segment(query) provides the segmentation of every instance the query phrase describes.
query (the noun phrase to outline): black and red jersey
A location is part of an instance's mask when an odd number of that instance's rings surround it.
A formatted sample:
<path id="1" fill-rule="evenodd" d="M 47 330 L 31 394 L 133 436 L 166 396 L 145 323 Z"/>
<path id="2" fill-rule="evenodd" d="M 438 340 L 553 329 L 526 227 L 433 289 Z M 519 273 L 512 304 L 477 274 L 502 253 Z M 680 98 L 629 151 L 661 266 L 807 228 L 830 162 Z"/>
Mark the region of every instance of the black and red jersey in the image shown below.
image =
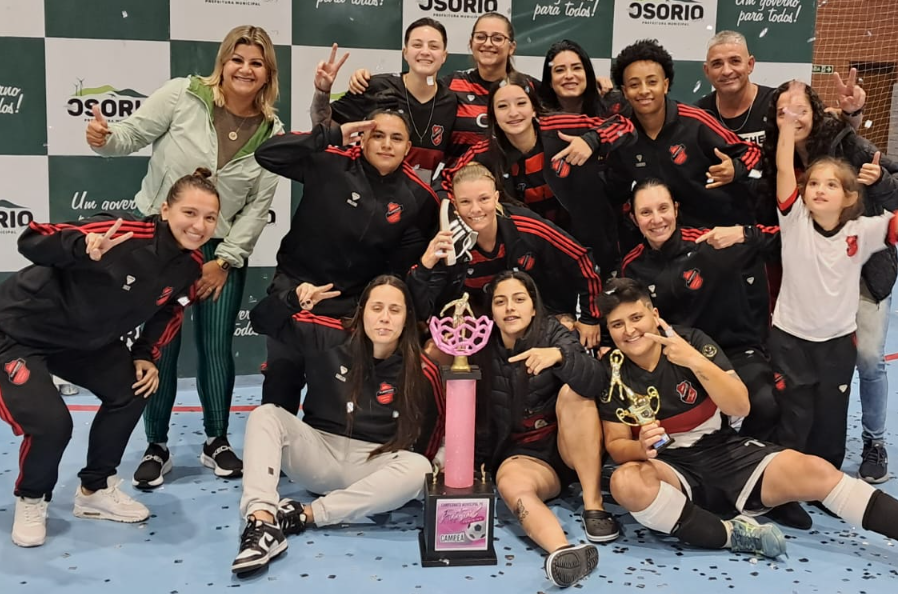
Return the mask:
<path id="1" fill-rule="evenodd" d="M 203 258 L 200 252 L 184 250 L 177 243 L 166 222 L 155 216 L 139 219 L 126 215 L 118 216 L 104 213 L 75 222 L 52 224 L 31 223 L 18 240 L 19 252 L 34 263 L 18 272 L 0 285 L 0 332 L 21 344 L 52 352 L 74 349 L 89 351 L 106 346 L 143 324 L 143 331 L 131 350 L 135 359 L 154 360 L 159 358 L 159 349 L 174 338 L 180 330 L 184 306 L 194 298 L 194 283 L 201 277 Z M 118 217 L 124 220 L 113 238 L 131 232 L 134 236 L 105 253 L 100 261 L 94 261 L 86 253 L 87 233 L 106 233 L 115 223 Z"/>
<path id="2" fill-rule="evenodd" d="M 294 289 L 267 296 L 251 311 L 251 321 L 255 330 L 294 348 L 304 356 L 306 363 L 307 392 L 303 402 L 303 421 L 317 430 L 372 443 L 386 444 L 395 435 L 399 413 L 397 401 L 408 396 L 401 393 L 403 359 L 399 350 L 384 360 L 372 359 L 364 377 L 363 389 L 354 402 L 348 388 L 348 381 L 352 366 L 350 335 L 339 320 L 301 310 Z M 416 394 L 421 415 L 417 423 L 420 428 L 420 435 L 411 450 L 433 459 L 442 442 L 445 423 L 445 397 L 439 366 L 422 354 L 420 364 L 427 382 L 426 393 Z"/>
<path id="3" fill-rule="evenodd" d="M 505 215 L 498 215 L 498 230 L 497 245 L 487 259 L 493 262 L 498 261 L 497 253 L 504 252 L 503 270 L 518 270 L 527 272 L 534 280 L 550 313 L 576 313 L 578 303 L 582 322 L 596 324 L 600 316 L 596 301 L 601 288 L 601 281 L 589 250 L 578 243 L 575 239 L 553 224 L 525 208 L 505 204 Z M 493 263 L 472 267 L 469 263 L 478 257 L 473 249 L 471 257 L 461 258 L 449 268 L 442 259 L 431 270 L 419 264 L 410 271 L 407 281 L 420 319 L 425 319 L 439 312 L 444 305 L 461 296 L 466 288 L 485 287 L 501 269 Z M 472 305 L 483 307 L 483 293 L 471 291 Z"/>
<path id="4" fill-rule="evenodd" d="M 464 154 L 467 150 L 478 142 L 488 137 L 488 127 L 487 112 L 489 91 L 494 82 L 487 81 L 481 77 L 477 68 L 454 72 L 445 76 L 441 80 L 457 97 L 457 112 L 452 134 L 451 143 L 446 159 L 447 165 L 451 165 Z M 523 75 L 527 77 L 533 90 L 537 91 L 540 84 L 538 80 L 528 75 Z"/>
<path id="5" fill-rule="evenodd" d="M 413 146 L 405 159 L 418 173 L 420 177 L 429 183 L 433 173 L 444 159 L 449 146 L 457 111 L 456 95 L 441 82 L 437 82 L 436 95 L 429 101 L 421 103 L 407 90 L 401 73 L 372 75 L 364 94 L 347 93 L 331 104 L 332 120 L 341 124 L 365 119 L 375 109 L 383 105 L 407 111 L 413 126 L 409 136 Z"/>
<path id="6" fill-rule="evenodd" d="M 720 430 L 723 426 L 721 412 L 692 371 L 688 368 L 673 364 L 662 354 L 653 371 L 644 370 L 626 358 L 621 367 L 621 380 L 637 394 L 646 395 L 652 386 L 660 396 L 660 407 L 655 418 L 675 441 L 671 447 L 687 447 L 692 445 L 704 435 Z M 726 372 L 733 370 L 728 358 L 714 341 L 700 330 L 684 327 L 673 326 L 674 330 L 698 351 Z M 617 390 L 609 397 L 606 379 L 606 387 L 597 401 L 601 418 L 604 422 L 622 423 L 616 413 L 617 409 L 626 409 L 628 405 L 619 398 Z M 603 361 L 607 378 L 611 378 L 609 358 L 605 357 Z M 635 438 L 639 432 L 639 427 L 631 427 Z"/>
<path id="7" fill-rule="evenodd" d="M 278 250 L 275 289 L 294 288 L 303 281 L 318 285 L 330 283 L 342 293 L 339 298 L 325 301 L 321 304 L 327 314 L 339 316 L 351 313 L 359 296 L 368 282 L 380 274 L 393 273 L 404 276 L 425 250 L 437 227 L 439 203 L 435 193 L 405 161 L 395 172 L 383 176 L 365 159 L 360 147 L 338 147 L 331 144 L 343 141 L 339 128 L 335 123 L 331 128 L 319 125 L 310 133 L 290 133 L 271 138 L 256 150 L 255 158 L 263 168 L 304 184 L 302 198 Z"/>
<path id="8" fill-rule="evenodd" d="M 598 180 L 605 159 L 612 152 L 633 142 L 636 135 L 632 122 L 619 114 L 608 118 L 595 118 L 577 114 L 555 114 L 540 118 L 534 125 L 537 132 L 537 144 L 526 154 L 516 151 L 501 155 L 494 142 L 483 140 L 475 145 L 452 167 L 443 171 L 442 190 L 451 194 L 451 179 L 456 171 L 471 161 L 479 162 L 495 173 L 502 181 L 506 194 L 570 233 L 584 246 L 591 248 L 603 275 L 611 274 L 619 260 L 616 230 L 617 226 L 616 215 Z M 559 133 L 580 137 L 593 149 L 593 156 L 583 166 L 571 166 L 562 160 L 553 163 L 552 158 L 570 144 L 559 137 Z"/>
<path id="9" fill-rule="evenodd" d="M 622 206 L 630 198 L 632 185 L 650 178 L 662 180 L 669 187 L 674 200 L 678 202 L 681 223 L 694 227 L 711 227 L 719 225 L 750 224 L 755 222 L 755 200 L 748 182 L 749 172 L 757 166 L 761 155 L 759 145 L 743 140 L 703 109 L 678 102 L 667 98 L 665 123 L 655 139 L 646 134 L 635 115 L 632 119 L 639 134 L 636 141 L 611 153 L 604 173 L 609 187 L 609 198 Z M 735 171 L 734 181 L 718 188 L 708 189 L 706 173 L 710 167 L 722 163 L 713 150 L 717 149 L 732 159 Z"/>
<path id="10" fill-rule="evenodd" d="M 696 244 L 696 239 L 705 233 L 707 229 L 677 228 L 669 239 L 657 250 L 644 241 L 623 258 L 619 275 L 641 281 L 650 291 L 653 303 L 669 323 L 698 328 L 710 336 L 728 352 L 749 348 L 764 349 L 768 336 L 770 313 L 768 287 L 765 268 L 765 258 L 777 257 L 781 247 L 778 227 L 745 226 L 745 242 L 719 250 L 704 242 Z"/>

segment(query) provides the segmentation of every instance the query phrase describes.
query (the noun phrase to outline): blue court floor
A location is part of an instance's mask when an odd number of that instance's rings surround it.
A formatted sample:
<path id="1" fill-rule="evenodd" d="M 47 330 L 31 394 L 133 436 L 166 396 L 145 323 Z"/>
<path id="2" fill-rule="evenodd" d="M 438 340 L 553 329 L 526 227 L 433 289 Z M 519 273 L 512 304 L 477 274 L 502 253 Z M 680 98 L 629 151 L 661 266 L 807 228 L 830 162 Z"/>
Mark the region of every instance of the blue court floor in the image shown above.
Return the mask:
<path id="1" fill-rule="evenodd" d="M 78 471 L 83 463 L 91 412 L 74 412 L 75 432 L 60 469 L 60 481 L 49 509 L 47 545 L 32 549 L 18 548 L 9 537 L 14 515 L 13 483 L 16 479 L 19 441 L 5 424 L 0 429 L 0 593 L 71 593 L 184 594 L 233 591 L 242 594 L 261 592 L 358 593 L 531 593 L 556 591 L 542 571 L 544 555 L 525 538 L 508 510 L 500 502 L 495 545 L 500 564 L 490 567 L 420 568 L 417 537 L 422 515 L 421 503 L 411 503 L 397 511 L 362 524 L 315 530 L 290 538 L 288 550 L 265 570 L 245 580 L 231 576 L 230 565 L 238 547 L 241 524 L 238 511 L 241 481 L 218 479 L 198 461 L 203 436 L 200 412 L 185 411 L 174 414 L 171 444 L 175 466 L 162 487 L 153 492 L 134 492 L 129 479 L 146 446 L 142 426 L 135 432 L 120 469 L 127 489 L 153 511 L 148 522 L 132 525 L 75 518 L 71 513 Z M 774 562 L 753 556 L 685 548 L 639 527 L 630 515 L 622 516 L 626 534 L 615 542 L 600 546 L 599 569 L 573 589 L 607 594 L 650 592 L 681 594 L 713 593 L 766 594 L 818 593 L 887 594 L 898 592 L 898 547 L 890 540 L 810 509 L 815 525 L 809 533 L 786 528 L 789 555 Z M 581 511 L 578 491 L 550 503 L 573 542 L 584 541 L 577 515 Z M 859 411 L 855 384 L 850 418 L 849 455 L 843 470 L 856 473 L 861 449 Z M 260 376 L 239 378 L 234 406 L 256 405 L 260 397 Z M 893 398 L 889 421 L 893 468 L 898 471 L 898 400 Z M 232 413 L 231 441 L 240 452 L 247 412 Z M 177 406 L 198 406 L 197 392 L 190 382 L 182 382 Z M 282 478 L 281 493 L 302 499 L 307 495 Z M 67 398 L 70 405 L 94 405 L 97 401 L 88 394 Z M 898 361 L 888 364 L 893 396 L 898 389 Z M 898 497 L 898 479 L 893 478 L 881 487 Z M 898 338 L 891 338 L 887 353 L 898 352 Z"/>

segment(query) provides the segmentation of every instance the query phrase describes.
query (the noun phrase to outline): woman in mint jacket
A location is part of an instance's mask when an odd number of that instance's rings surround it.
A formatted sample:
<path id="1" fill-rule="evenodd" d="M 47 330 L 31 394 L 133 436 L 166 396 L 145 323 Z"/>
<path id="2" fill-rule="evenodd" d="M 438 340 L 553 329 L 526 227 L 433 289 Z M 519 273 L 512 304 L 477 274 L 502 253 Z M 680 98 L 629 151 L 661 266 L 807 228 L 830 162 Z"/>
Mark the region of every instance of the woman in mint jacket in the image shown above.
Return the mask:
<path id="1" fill-rule="evenodd" d="M 277 63 L 273 44 L 265 30 L 252 26 L 239 26 L 230 31 L 220 46 L 212 75 L 172 79 L 151 95 L 132 116 L 118 123 L 107 123 L 98 105 L 86 132 L 87 142 L 98 155 L 123 157 L 150 144 L 154 146 L 147 173 L 136 196 L 136 205 L 144 215 L 157 214 L 170 186 L 177 179 L 203 166 L 212 170 L 221 198 L 221 213 L 214 237 L 202 249 L 205 260 L 202 277 L 196 285 L 198 301 L 194 315 L 198 353 L 197 386 L 203 409 L 206 440 L 199 459 L 219 476 L 234 477 L 242 475 L 242 462 L 232 450 L 227 439 L 228 418 L 235 376 L 232 343 L 234 324 L 239 311 L 246 278 L 247 260 L 266 224 L 279 177 L 260 168 L 253 155 L 257 146 L 284 128 L 275 114 L 274 103 L 278 96 Z M 132 483 L 139 488 L 157 488 L 173 465 L 167 442 L 170 417 L 175 397 L 180 340 L 176 337 L 164 351 L 159 365 L 160 387 L 143 414 L 149 445 Z"/>

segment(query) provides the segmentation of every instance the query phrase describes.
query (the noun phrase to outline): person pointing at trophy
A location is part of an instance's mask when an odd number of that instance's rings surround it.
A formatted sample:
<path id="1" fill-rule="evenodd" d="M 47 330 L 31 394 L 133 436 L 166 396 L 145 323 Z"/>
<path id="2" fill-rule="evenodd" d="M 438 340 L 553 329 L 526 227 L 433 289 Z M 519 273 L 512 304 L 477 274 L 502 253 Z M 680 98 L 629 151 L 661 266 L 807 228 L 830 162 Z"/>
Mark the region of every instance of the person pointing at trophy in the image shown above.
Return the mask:
<path id="1" fill-rule="evenodd" d="M 598 399 L 607 451 L 620 466 L 611 476 L 611 494 L 641 525 L 678 538 L 681 542 L 698 547 L 752 553 L 774 558 L 786 552 L 785 536 L 775 524 L 760 524 L 752 518 L 784 504 L 799 501 L 820 501 L 829 511 L 851 524 L 894 538 L 898 535 L 898 501 L 861 480 L 844 474 L 823 459 L 740 435 L 723 422 L 723 415 L 743 415 L 749 412 L 748 392 L 718 345 L 700 330 L 666 325 L 654 307 L 648 290 L 635 279 L 611 279 L 598 302 L 616 350 L 604 360 L 607 388 Z M 741 514 L 725 522 L 712 512 Z"/>

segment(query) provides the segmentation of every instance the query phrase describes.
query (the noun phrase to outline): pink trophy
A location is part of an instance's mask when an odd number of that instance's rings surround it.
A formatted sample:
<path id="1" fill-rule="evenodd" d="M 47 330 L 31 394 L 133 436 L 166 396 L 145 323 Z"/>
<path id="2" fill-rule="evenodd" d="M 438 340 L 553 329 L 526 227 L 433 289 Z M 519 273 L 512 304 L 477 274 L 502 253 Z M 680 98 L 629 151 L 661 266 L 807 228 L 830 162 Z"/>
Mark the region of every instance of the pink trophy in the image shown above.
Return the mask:
<path id="1" fill-rule="evenodd" d="M 441 351 L 454 357 L 452 365 L 442 369 L 446 385 L 445 469 L 441 476 L 438 467 L 425 479 L 425 523 L 419 539 L 423 567 L 458 565 L 492 565 L 497 564 L 492 535 L 495 510 L 495 488 L 485 469 L 481 468 L 479 481 L 474 481 L 474 457 L 476 382 L 480 377 L 480 369 L 468 365 L 468 357 L 485 347 L 494 323 L 486 316 L 473 317 L 466 292 L 462 298 L 447 304 L 441 315 L 452 309 L 452 317 L 430 318 L 431 337 Z"/>

